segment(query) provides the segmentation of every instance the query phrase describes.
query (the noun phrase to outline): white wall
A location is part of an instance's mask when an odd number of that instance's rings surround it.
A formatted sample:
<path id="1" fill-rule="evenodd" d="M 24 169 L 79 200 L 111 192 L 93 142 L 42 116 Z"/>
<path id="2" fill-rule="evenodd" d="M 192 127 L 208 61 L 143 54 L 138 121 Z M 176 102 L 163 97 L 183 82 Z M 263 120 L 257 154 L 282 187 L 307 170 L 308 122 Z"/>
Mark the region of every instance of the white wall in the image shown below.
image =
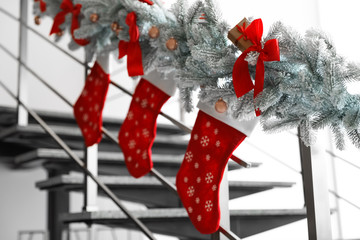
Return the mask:
<path id="1" fill-rule="evenodd" d="M 46 192 L 41 192 L 35 188 L 35 182 L 45 178 L 46 174 L 41 168 L 20 170 L 18 169 L 10 169 L 10 163 L 8 166 L 1 158 L 0 163 L 0 239 L 9 240 L 14 240 L 18 239 L 18 232 L 26 230 L 44 230 L 46 227 Z M 42 239 L 42 235 L 34 236 L 34 240 L 38 239 Z M 23 239 L 29 238 L 25 234 Z"/>

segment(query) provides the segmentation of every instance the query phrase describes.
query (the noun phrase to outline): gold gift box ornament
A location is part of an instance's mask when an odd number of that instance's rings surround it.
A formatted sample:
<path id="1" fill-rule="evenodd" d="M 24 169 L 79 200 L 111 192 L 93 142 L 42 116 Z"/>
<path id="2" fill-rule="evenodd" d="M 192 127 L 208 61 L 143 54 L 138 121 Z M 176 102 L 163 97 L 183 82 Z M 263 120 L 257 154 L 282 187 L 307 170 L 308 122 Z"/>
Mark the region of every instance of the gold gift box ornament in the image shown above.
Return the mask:
<path id="1" fill-rule="evenodd" d="M 246 50 L 248 48 L 254 44 L 244 36 L 243 37 L 243 32 L 248 26 L 250 24 L 246 18 L 245 18 L 241 21 L 233 28 L 228 32 L 228 37 L 242 52 Z"/>

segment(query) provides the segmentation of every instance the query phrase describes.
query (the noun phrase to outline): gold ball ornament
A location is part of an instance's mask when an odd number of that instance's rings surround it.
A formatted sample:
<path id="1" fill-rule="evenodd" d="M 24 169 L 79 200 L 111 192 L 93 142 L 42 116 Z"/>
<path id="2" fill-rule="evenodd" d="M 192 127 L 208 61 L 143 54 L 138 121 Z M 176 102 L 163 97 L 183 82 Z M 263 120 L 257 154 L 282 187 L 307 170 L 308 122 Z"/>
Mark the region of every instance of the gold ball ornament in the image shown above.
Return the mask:
<path id="1" fill-rule="evenodd" d="M 35 16 L 34 21 L 36 25 L 40 25 L 41 23 L 41 17 L 39 16 Z"/>
<path id="2" fill-rule="evenodd" d="M 122 29 L 124 28 L 120 26 L 116 29 L 115 33 L 117 36 L 120 32 L 120 31 L 124 30 Z"/>
<path id="3" fill-rule="evenodd" d="M 113 22 L 111 25 L 111 27 L 112 31 L 117 32 L 118 28 L 119 28 L 119 24 L 117 22 Z"/>
<path id="4" fill-rule="evenodd" d="M 215 104 L 215 109 L 218 113 L 222 113 L 226 112 L 228 107 L 227 108 L 227 104 L 221 97 Z"/>
<path id="5" fill-rule="evenodd" d="M 148 34 L 150 38 L 155 39 L 159 37 L 160 33 L 160 31 L 158 27 L 154 26 L 152 26 L 149 30 Z"/>
<path id="6" fill-rule="evenodd" d="M 166 48 L 167 46 L 168 50 L 173 51 L 177 49 L 178 45 L 177 40 L 174 38 L 172 37 L 168 39 L 166 43 Z"/>
<path id="7" fill-rule="evenodd" d="M 99 15 L 96 13 L 92 13 L 89 18 L 92 23 L 96 23 L 99 19 Z"/>

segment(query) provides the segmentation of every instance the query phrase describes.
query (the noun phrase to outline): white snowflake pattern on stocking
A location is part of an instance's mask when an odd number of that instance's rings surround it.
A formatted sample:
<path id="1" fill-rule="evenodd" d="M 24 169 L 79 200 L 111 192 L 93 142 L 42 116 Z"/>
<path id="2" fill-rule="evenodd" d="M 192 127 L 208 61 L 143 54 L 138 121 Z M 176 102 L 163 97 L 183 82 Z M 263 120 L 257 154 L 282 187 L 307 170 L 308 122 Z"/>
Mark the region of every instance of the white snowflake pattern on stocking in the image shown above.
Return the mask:
<path id="1" fill-rule="evenodd" d="M 212 182 L 214 177 L 212 173 L 210 171 L 208 174 L 207 172 L 205 179 L 206 183 L 208 183 L 208 184 Z"/>
<path id="2" fill-rule="evenodd" d="M 185 156 L 185 160 L 188 162 L 191 162 L 193 159 L 193 155 L 191 151 L 187 152 L 186 152 Z"/>
<path id="3" fill-rule="evenodd" d="M 147 159 L 148 155 L 146 150 L 144 150 L 142 154 L 142 159 L 145 160 Z"/>
<path id="4" fill-rule="evenodd" d="M 142 108 L 146 108 L 148 104 L 148 103 L 147 99 L 143 99 L 141 102 L 141 106 Z"/>
<path id="5" fill-rule="evenodd" d="M 130 140 L 128 144 L 128 146 L 130 149 L 134 149 L 136 145 L 136 141 L 134 140 Z"/>
<path id="6" fill-rule="evenodd" d="M 88 94 L 87 90 L 84 89 L 81 95 L 84 97 L 86 97 Z"/>
<path id="7" fill-rule="evenodd" d="M 203 146 L 201 147 L 205 147 L 209 145 L 209 142 L 210 140 L 208 136 L 203 136 L 201 139 L 200 144 Z"/>
<path id="8" fill-rule="evenodd" d="M 130 120 L 132 120 L 134 116 L 133 112 L 131 111 L 129 111 L 127 118 Z"/>
<path id="9" fill-rule="evenodd" d="M 198 169 L 199 167 L 199 163 L 197 161 L 194 165 L 195 169 Z"/>
<path id="10" fill-rule="evenodd" d="M 95 104 L 94 106 L 94 110 L 97 111 L 99 111 L 100 107 L 99 104 Z"/>
<path id="11" fill-rule="evenodd" d="M 187 192 L 189 197 L 190 197 L 194 196 L 195 190 L 193 186 L 189 186 L 191 187 L 188 187 L 188 191 Z"/>
<path id="12" fill-rule="evenodd" d="M 83 116 L 83 121 L 86 122 L 88 121 L 89 117 L 89 116 L 86 112 Z"/>
<path id="13" fill-rule="evenodd" d="M 207 212 L 208 212 L 212 211 L 213 207 L 213 204 L 211 200 L 209 200 L 205 202 L 205 208 Z"/>
<path id="14" fill-rule="evenodd" d="M 143 137 L 148 138 L 150 135 L 150 133 L 147 129 L 143 129 L 142 132 Z"/>

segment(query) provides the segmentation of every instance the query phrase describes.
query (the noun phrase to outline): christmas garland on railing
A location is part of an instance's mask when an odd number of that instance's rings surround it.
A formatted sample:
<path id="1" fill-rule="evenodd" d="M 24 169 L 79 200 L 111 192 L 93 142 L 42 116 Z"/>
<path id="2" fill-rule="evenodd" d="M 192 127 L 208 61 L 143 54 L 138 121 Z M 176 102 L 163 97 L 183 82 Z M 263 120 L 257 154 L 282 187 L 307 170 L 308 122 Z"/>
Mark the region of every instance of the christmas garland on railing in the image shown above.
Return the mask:
<path id="1" fill-rule="evenodd" d="M 165 73 L 175 69 L 177 82 L 186 110 L 191 111 L 193 107 L 191 96 L 193 91 L 200 87 L 200 101 L 209 102 L 213 104 L 221 99 L 227 104 L 227 114 L 233 118 L 241 120 L 254 118 L 254 92 L 251 91 L 238 98 L 235 93 L 232 75 L 234 65 L 239 56 L 238 49 L 228 41 L 226 37 L 229 27 L 223 22 L 211 0 L 198 1 L 188 8 L 185 0 L 179 0 L 169 11 L 163 8 L 158 1 L 118 0 L 80 0 L 73 3 L 82 5 L 79 18 L 80 27 L 75 30 L 71 27 L 74 20 L 68 13 L 60 29 L 72 29 L 74 41 L 70 44 L 71 50 L 75 48 L 76 39 L 85 39 L 90 42 L 84 47 L 89 61 L 96 55 L 118 51 L 119 41 L 132 41 L 129 37 L 129 26 L 126 20 L 129 13 L 134 12 L 136 16 L 136 25 L 139 31 L 138 39 L 142 52 L 142 65 L 145 72 L 155 68 Z M 264 62 L 264 89 L 255 99 L 255 107 L 261 110 L 260 118 L 265 131 L 271 132 L 300 127 L 302 140 L 308 145 L 313 142 L 316 130 L 329 126 L 334 134 L 337 148 L 344 149 L 344 136 L 348 135 L 355 147 L 360 147 L 360 111 L 359 96 L 349 94 L 345 86 L 347 82 L 356 81 L 360 74 L 359 65 L 348 62 L 342 57 L 338 55 L 332 43 L 323 33 L 313 30 L 308 31 L 304 37 L 279 22 L 274 24 L 260 45 L 264 45 L 270 39 L 278 39 L 281 56 L 281 61 Z M 40 23 L 40 17 L 45 15 L 55 18 L 61 10 L 62 0 L 42 0 L 35 4 L 35 21 Z M 249 64 L 250 74 L 254 80 L 257 74 L 256 65 L 259 54 L 254 51 L 248 53 L 245 59 Z M 61 30 L 58 35 L 63 35 Z"/>
<path id="2" fill-rule="evenodd" d="M 302 140 L 309 146 L 313 141 L 315 130 L 329 126 L 333 131 L 338 149 L 344 148 L 344 134 L 348 135 L 355 146 L 360 147 L 360 134 L 358 130 L 360 121 L 359 96 L 348 94 L 345 84 L 359 78 L 360 66 L 347 62 L 337 54 L 329 39 L 323 33 L 314 30 L 308 31 L 304 38 L 281 23 L 275 23 L 262 41 L 263 27 L 261 19 L 250 21 L 244 19 L 228 32 L 229 27 L 221 19 L 212 0 L 199 0 L 189 7 L 184 0 L 178 0 L 169 12 L 155 0 L 35 0 L 35 22 L 39 24 L 44 14 L 54 18 L 51 34 L 55 33 L 58 41 L 65 30 L 70 30 L 72 40 L 69 46 L 72 50 L 80 45 L 85 47 L 87 61 L 92 61 L 95 56 L 116 52 L 121 60 L 126 55 L 128 75 L 134 77 L 146 74 L 137 85 L 126 117 L 119 131 L 118 142 L 123 153 L 126 165 L 131 175 L 138 178 L 148 174 L 153 167 L 151 150 L 156 134 L 156 119 L 163 105 L 174 92 L 172 77 L 174 74 L 186 110 L 191 111 L 193 107 L 191 96 L 196 89 L 200 88 L 199 111 L 183 161 L 176 177 L 176 189 L 192 223 L 201 233 L 210 234 L 218 230 L 220 225 L 219 186 L 228 160 L 238 145 L 250 134 L 256 123 L 254 113 L 259 116 L 265 131 L 275 131 L 299 127 Z M 94 63 L 81 94 L 74 105 L 74 114 L 87 146 L 99 143 L 102 137 L 102 112 L 110 83 L 110 77 L 98 62 Z M 243 52 L 239 57 L 238 48 Z M 230 45 L 227 36 L 234 44 Z"/>

